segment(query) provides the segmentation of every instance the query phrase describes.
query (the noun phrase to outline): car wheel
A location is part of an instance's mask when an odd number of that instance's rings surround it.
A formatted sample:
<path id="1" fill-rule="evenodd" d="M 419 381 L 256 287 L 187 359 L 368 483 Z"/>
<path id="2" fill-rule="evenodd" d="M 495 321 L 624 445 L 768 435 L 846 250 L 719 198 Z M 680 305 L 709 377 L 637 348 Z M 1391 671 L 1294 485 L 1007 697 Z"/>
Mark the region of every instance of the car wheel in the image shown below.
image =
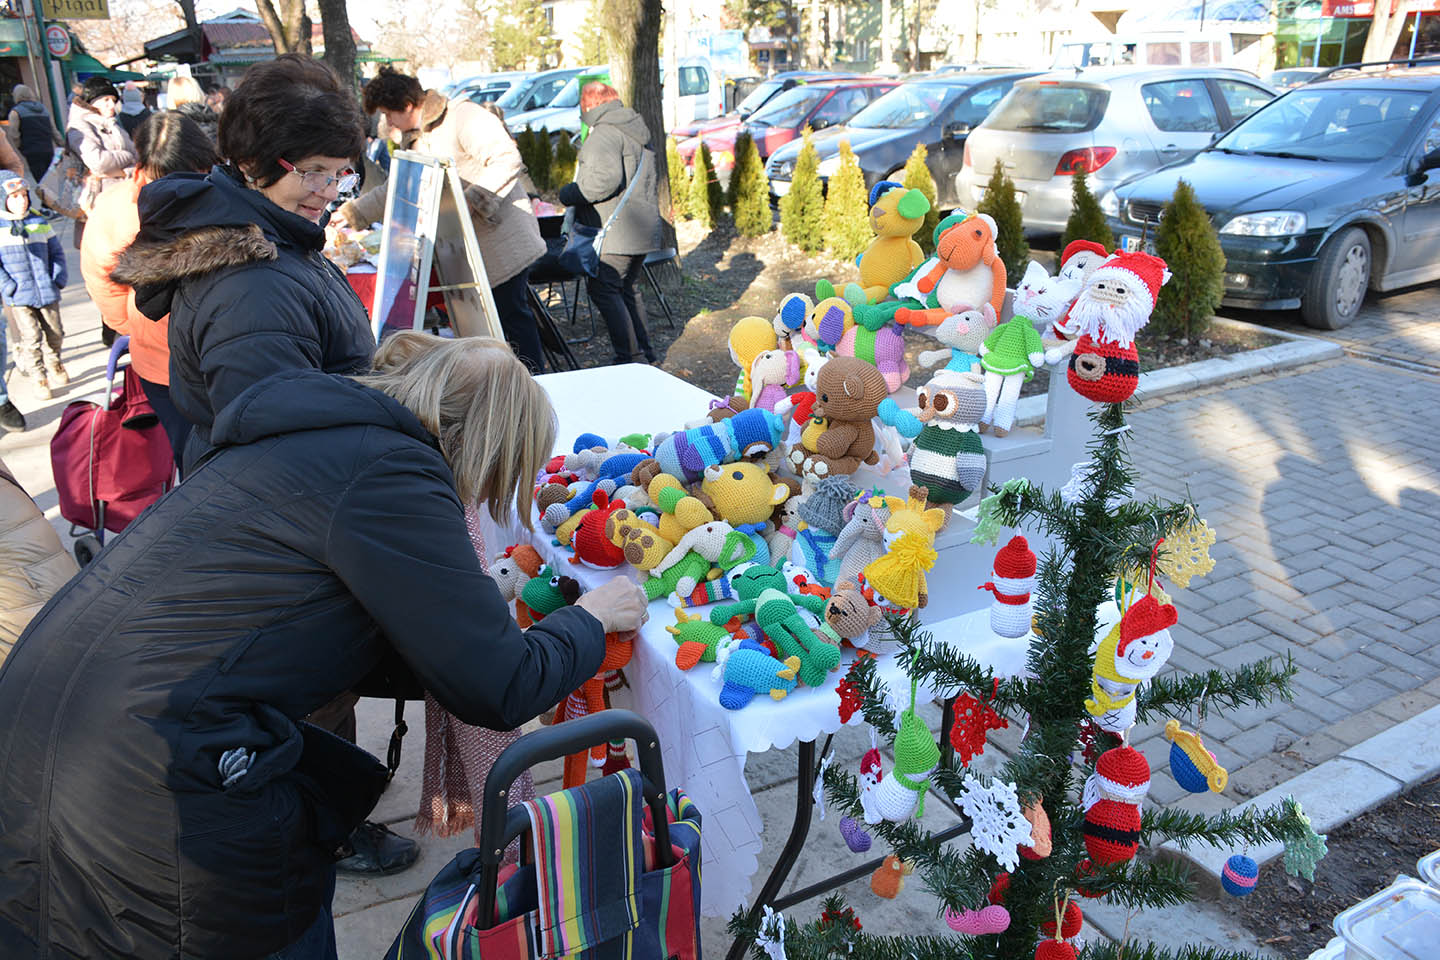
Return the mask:
<path id="1" fill-rule="evenodd" d="M 1302 304 L 1302 317 L 1308 326 L 1319 329 L 1335 330 L 1345 327 L 1354 320 L 1368 290 L 1372 266 L 1370 241 L 1365 231 L 1356 226 L 1342 231 L 1325 246 L 1312 274 Z"/>

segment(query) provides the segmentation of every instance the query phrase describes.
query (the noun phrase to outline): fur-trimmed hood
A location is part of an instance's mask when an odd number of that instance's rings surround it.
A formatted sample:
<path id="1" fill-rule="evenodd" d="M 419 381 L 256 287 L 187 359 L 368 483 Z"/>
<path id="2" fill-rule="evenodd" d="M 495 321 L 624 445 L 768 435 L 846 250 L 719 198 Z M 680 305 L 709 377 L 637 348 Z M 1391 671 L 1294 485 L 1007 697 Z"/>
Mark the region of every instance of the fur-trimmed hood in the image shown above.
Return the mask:
<path id="1" fill-rule="evenodd" d="M 279 208 L 257 191 L 248 189 L 227 170 L 218 167 L 209 174 L 176 173 L 149 184 L 140 191 L 137 205 L 141 228 L 134 242 L 121 253 L 110 277 L 116 282 L 135 288 L 137 309 L 154 320 L 169 314 L 174 293 L 180 283 L 221 270 L 256 262 L 276 260 L 284 249 L 301 255 L 323 247 L 324 229 L 302 217 Z"/>

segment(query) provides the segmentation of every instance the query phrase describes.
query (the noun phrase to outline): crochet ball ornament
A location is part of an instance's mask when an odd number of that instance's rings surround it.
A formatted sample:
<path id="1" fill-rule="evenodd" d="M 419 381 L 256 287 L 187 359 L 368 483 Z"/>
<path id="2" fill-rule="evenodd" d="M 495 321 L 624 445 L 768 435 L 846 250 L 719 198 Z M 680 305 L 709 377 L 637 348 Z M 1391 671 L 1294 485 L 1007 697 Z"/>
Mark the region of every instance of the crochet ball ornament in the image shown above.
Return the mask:
<path id="1" fill-rule="evenodd" d="M 1077 955 L 1074 946 L 1062 940 L 1045 940 L 1040 943 L 1035 954 L 1035 960 L 1077 960 Z"/>
<path id="2" fill-rule="evenodd" d="M 1060 938 L 1069 939 L 1079 935 L 1083 925 L 1083 915 L 1079 905 L 1071 901 L 1066 907 L 1060 929 Z M 1041 924 L 1040 930 L 1048 937 L 1055 938 L 1056 924 L 1052 919 Z"/>
<path id="3" fill-rule="evenodd" d="M 1130 398 L 1138 385 L 1139 369 L 1138 352 L 1134 344 L 1124 347 L 1112 342 L 1096 343 L 1089 334 L 1084 334 L 1077 341 L 1069 363 L 1067 379 L 1071 387 L 1082 396 L 1093 401 L 1107 403 L 1120 403 Z"/>
<path id="4" fill-rule="evenodd" d="M 1098 898 L 1104 895 L 1102 892 L 1080 886 L 1080 882 L 1084 878 L 1093 876 L 1098 872 L 1094 864 L 1089 858 L 1081 860 L 1077 865 L 1075 873 L 1076 879 L 1075 891 L 1082 896 L 1089 898 Z"/>
<path id="5" fill-rule="evenodd" d="M 1095 802 L 1086 812 L 1082 830 L 1087 851 L 1093 862 L 1106 865 L 1127 862 L 1137 853 L 1141 824 L 1139 805 L 1104 799 Z"/>
<path id="6" fill-rule="evenodd" d="M 1254 860 L 1243 854 L 1235 854 L 1228 859 L 1222 870 L 1221 882 L 1224 891 L 1235 897 L 1243 897 L 1252 893 L 1256 886 L 1258 875 L 1258 866 Z"/>

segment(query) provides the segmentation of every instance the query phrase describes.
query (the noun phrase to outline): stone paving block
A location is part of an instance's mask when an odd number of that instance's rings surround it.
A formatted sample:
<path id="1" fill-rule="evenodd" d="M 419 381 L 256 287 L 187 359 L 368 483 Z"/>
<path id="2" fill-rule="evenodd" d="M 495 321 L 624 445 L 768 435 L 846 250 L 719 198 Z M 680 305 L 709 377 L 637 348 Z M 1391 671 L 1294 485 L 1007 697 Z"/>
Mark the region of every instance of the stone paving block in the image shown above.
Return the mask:
<path id="1" fill-rule="evenodd" d="M 1253 935 L 1216 904 L 1199 901 L 1178 907 L 1154 908 L 1133 912 L 1107 902 L 1087 899 L 1081 903 L 1087 927 L 1116 942 L 1128 932 L 1129 941 L 1138 945 L 1148 942 L 1163 946 L 1185 943 L 1222 945 L 1228 950 L 1243 951 L 1264 958 L 1282 956 L 1272 948 L 1258 942 Z"/>
<path id="2" fill-rule="evenodd" d="M 1390 689 L 1376 679 L 1365 677 L 1343 685 L 1340 689 L 1330 695 L 1331 702 L 1337 706 L 1349 710 L 1353 713 L 1364 711 L 1391 695 Z"/>
<path id="3" fill-rule="evenodd" d="M 1271 634 L 1264 626 L 1248 620 L 1239 620 L 1215 628 L 1206 636 L 1220 646 L 1227 648 L 1249 644 Z"/>
<path id="4" fill-rule="evenodd" d="M 415 898 L 407 897 L 401 899 L 379 902 L 335 918 L 335 935 L 339 960 L 373 960 L 384 955 L 413 909 Z"/>
<path id="5" fill-rule="evenodd" d="M 1365 648 L 1366 654 L 1397 670 L 1402 671 L 1422 680 L 1430 675 L 1432 669 L 1425 661 L 1381 642 L 1375 642 Z M 1387 678 L 1393 675 L 1393 671 L 1385 671 L 1381 678 Z"/>
<path id="6" fill-rule="evenodd" d="M 1374 710 L 1398 723 L 1403 722 L 1420 713 L 1440 703 L 1440 696 L 1423 689 L 1414 689 L 1389 698 L 1376 705 Z"/>
<path id="7" fill-rule="evenodd" d="M 1375 642 L 1364 634 L 1349 628 L 1338 628 L 1327 634 L 1319 637 L 1308 646 L 1310 650 L 1321 656 L 1344 665 L 1351 663 L 1350 659 Z M 1348 673 L 1353 670 L 1344 670 Z"/>
<path id="8" fill-rule="evenodd" d="M 1279 614 L 1266 610 L 1250 615 L 1250 620 L 1278 635 L 1300 645 L 1309 645 L 1314 643 L 1317 638 L 1315 633 L 1292 620 Z"/>
<path id="9" fill-rule="evenodd" d="M 1322 675 L 1307 667 L 1300 667 L 1292 680 L 1292 684 L 1298 693 L 1302 691 L 1316 696 L 1324 701 L 1328 694 L 1339 688 L 1340 684 L 1332 678 Z"/>
<path id="10" fill-rule="evenodd" d="M 1309 767 L 1300 760 L 1287 757 L 1280 753 L 1273 753 L 1250 762 L 1236 770 L 1230 770 L 1226 792 L 1241 798 L 1257 796 L 1291 779 Z"/>
<path id="11" fill-rule="evenodd" d="M 1353 625 L 1355 629 L 1376 641 L 1413 655 L 1419 655 L 1434 648 L 1440 635 L 1440 627 L 1432 625 L 1420 625 L 1401 630 L 1368 621 L 1363 621 Z"/>
<path id="12" fill-rule="evenodd" d="M 1431 595 L 1422 595 L 1414 597 L 1395 608 L 1394 612 L 1396 616 L 1402 617 L 1416 624 L 1422 624 L 1440 618 L 1440 600 Z"/>
<path id="13" fill-rule="evenodd" d="M 1341 582 L 1342 578 L 1330 569 L 1320 567 L 1291 577 L 1289 582 L 1292 587 L 1303 595 L 1314 593 Z"/>
<path id="14" fill-rule="evenodd" d="M 1286 744 L 1293 743 L 1293 733 L 1274 720 L 1267 720 L 1255 725 L 1241 724 L 1242 731 L 1224 740 L 1225 745 L 1237 755 L 1251 761 L 1275 752 L 1278 739 L 1283 737 Z"/>
<path id="15" fill-rule="evenodd" d="M 1393 727 L 1395 722 L 1378 711 L 1351 712 L 1322 728 L 1319 733 L 1332 737 L 1348 747 L 1352 746 Z"/>

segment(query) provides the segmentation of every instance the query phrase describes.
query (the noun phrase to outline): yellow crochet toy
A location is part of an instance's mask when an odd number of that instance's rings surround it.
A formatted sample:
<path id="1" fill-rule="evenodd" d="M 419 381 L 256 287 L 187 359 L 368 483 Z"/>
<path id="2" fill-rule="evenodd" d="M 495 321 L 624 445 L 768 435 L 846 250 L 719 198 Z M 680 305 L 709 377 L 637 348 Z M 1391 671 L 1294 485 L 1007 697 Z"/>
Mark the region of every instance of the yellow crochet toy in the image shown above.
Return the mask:
<path id="1" fill-rule="evenodd" d="M 771 320 L 762 317 L 748 316 L 736 321 L 729 334 L 730 357 L 740 370 L 734 392 L 735 397 L 744 398 L 748 405 L 751 398 L 751 371 L 756 357 L 763 352 L 777 349 L 777 337 Z"/>
<path id="2" fill-rule="evenodd" d="M 872 188 L 869 198 L 871 226 L 877 237 L 859 258 L 860 284 L 869 302 L 876 303 L 886 298 L 892 285 L 903 280 L 923 262 L 924 256 L 920 247 L 911 237 L 923 224 L 930 207 L 929 201 L 919 189 L 907 189 L 894 181 L 881 181 Z"/>
<path id="3" fill-rule="evenodd" d="M 936 534 L 945 524 L 947 513 L 943 508 L 927 508 L 928 489 L 912 485 L 907 499 L 887 495 L 883 501 L 890 511 L 883 534 L 887 552 L 866 566 L 864 573 L 865 581 L 894 605 L 910 609 L 923 608 L 929 602 L 925 572 L 932 569 L 938 557 L 933 545 Z"/>

